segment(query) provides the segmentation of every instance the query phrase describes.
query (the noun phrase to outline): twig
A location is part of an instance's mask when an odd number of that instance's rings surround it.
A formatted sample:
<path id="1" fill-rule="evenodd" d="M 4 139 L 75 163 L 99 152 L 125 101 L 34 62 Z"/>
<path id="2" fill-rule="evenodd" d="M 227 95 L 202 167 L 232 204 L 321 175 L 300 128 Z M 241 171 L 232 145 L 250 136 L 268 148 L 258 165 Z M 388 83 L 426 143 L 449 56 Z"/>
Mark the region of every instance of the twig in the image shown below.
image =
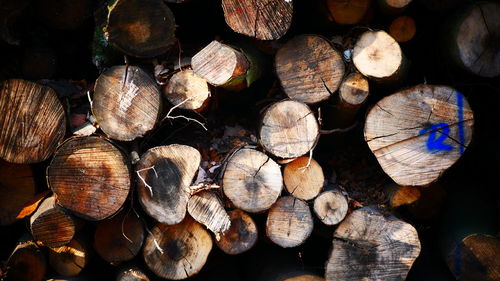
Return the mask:
<path id="1" fill-rule="evenodd" d="M 177 108 L 188 101 L 192 99 L 191 98 L 190 96 L 189 98 L 187 98 L 178 104 L 174 106 L 169 110 L 167 114 L 162 120 L 162 122 L 166 119 L 173 119 L 182 118 L 188 121 L 192 121 L 197 123 L 201 126 L 202 126 L 205 131 L 209 131 L 208 130 L 204 124 L 197 120 L 196 119 L 187 117 L 182 115 L 174 116 L 170 116 L 173 110 Z"/>
<path id="2" fill-rule="evenodd" d="M 319 133 L 322 134 L 328 134 L 342 132 L 346 132 L 351 130 L 355 128 L 358 124 L 358 122 L 357 122 L 352 125 L 346 128 L 340 128 L 328 130 L 319 130 Z"/>
<path id="3" fill-rule="evenodd" d="M 309 156 L 308 161 L 306 166 L 298 168 L 301 170 L 304 170 L 310 167 L 310 166 L 312 159 L 313 149 L 315 148 L 312 148 L 309 152 Z"/>
<path id="4" fill-rule="evenodd" d="M 151 197 L 153 197 L 153 193 L 152 186 L 150 186 L 140 174 L 140 172 L 148 170 L 153 169 L 154 172 L 157 178 L 158 178 L 158 175 L 153 164 L 153 166 L 146 168 L 138 170 L 136 172 L 138 176 L 144 184 L 149 189 Z"/>
<path id="5" fill-rule="evenodd" d="M 87 95 L 89 102 L 89 103 L 92 109 L 92 107 L 93 103 L 91 98 L 90 95 L 90 90 L 87 90 Z"/>

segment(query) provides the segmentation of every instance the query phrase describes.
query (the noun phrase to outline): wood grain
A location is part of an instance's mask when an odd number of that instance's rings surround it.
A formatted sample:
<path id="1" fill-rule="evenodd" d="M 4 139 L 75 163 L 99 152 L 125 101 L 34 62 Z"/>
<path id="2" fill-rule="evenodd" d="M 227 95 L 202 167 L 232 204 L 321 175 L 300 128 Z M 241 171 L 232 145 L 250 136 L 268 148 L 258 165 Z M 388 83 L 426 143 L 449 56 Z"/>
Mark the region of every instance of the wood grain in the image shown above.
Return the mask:
<path id="1" fill-rule="evenodd" d="M 258 237 L 258 229 L 252 217 L 240 209 L 236 209 L 228 212 L 231 223 L 230 228 L 220 236 L 220 239 L 215 241 L 216 245 L 226 254 L 234 255 L 241 254 L 251 249 L 256 244 Z"/>

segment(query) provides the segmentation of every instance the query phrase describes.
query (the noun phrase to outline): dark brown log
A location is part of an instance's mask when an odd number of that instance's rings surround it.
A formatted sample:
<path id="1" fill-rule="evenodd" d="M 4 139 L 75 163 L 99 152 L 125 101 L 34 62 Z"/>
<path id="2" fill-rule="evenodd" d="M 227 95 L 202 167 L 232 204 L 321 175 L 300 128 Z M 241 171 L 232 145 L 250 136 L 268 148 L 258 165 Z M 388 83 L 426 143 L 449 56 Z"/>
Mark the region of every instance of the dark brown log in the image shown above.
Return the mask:
<path id="1" fill-rule="evenodd" d="M 500 4 L 496 1 L 484 1 L 486 2 L 475 3 L 471 5 L 464 11 L 457 16 L 458 17 L 452 25 L 452 27 L 446 30 L 447 34 L 451 34 L 451 39 L 445 51 L 447 56 L 451 56 L 452 60 L 455 64 L 473 74 L 483 77 L 495 77 L 500 75 L 500 21 L 497 20 L 500 16 Z"/>
<path id="2" fill-rule="evenodd" d="M 130 260 L 136 256 L 142 247 L 145 236 L 145 233 L 142 221 L 130 210 L 123 210 L 119 213 L 111 218 L 106 220 L 100 221 L 97 225 L 94 237 L 94 248 L 101 258 L 114 265 Z"/>
<path id="3" fill-rule="evenodd" d="M 360 23 L 367 13 L 371 5 L 371 0 L 326 0 L 326 4 L 327 4 L 330 15 L 335 22 L 342 25 L 348 25 Z"/>
<path id="4" fill-rule="evenodd" d="M 401 43 L 410 41 L 415 35 L 417 30 L 415 22 L 413 18 L 409 16 L 400 16 L 393 20 L 389 28 L 389 33 L 396 41 Z"/>
<path id="5" fill-rule="evenodd" d="M 462 94 L 447 86 L 419 85 L 412 88 L 398 92 L 379 101 L 368 113 L 365 126 L 365 140 L 385 172 L 398 184 L 404 186 L 415 186 L 426 185 L 436 180 L 447 169 L 456 162 L 465 151 L 471 140 L 474 120 L 473 113 L 467 101 Z"/>
<path id="6" fill-rule="evenodd" d="M 66 123 L 64 110 L 55 93 L 51 88 L 27 81 L 15 79 L 0 82 L 0 132 L 0 157 L 12 163 L 36 163 L 47 159 L 53 154 L 56 148 L 62 141 L 65 133 Z"/>
<path id="7" fill-rule="evenodd" d="M 275 161 L 263 153 L 256 150 L 243 148 L 237 151 L 230 157 L 224 171 L 222 183 L 224 193 L 237 208 L 253 213 L 265 211 L 277 200 L 281 192 L 283 184 L 280 167 Z"/>
<path id="8" fill-rule="evenodd" d="M 96 82 L 94 92 L 94 99 L 92 103 L 92 112 L 102 130 L 111 138 L 123 141 L 129 141 L 144 135 L 154 127 L 159 118 L 161 107 L 161 95 L 158 87 L 155 81 L 146 73 L 138 67 L 134 66 L 116 66 L 109 69 L 99 76 Z"/>
<path id="9" fill-rule="evenodd" d="M 307 157 L 300 157 L 285 165 L 283 176 L 283 181 L 288 192 L 295 197 L 305 200 L 310 200 L 315 198 L 320 193 L 323 188 L 324 182 L 324 175 L 321 167 L 314 159 Z"/>
<path id="10" fill-rule="evenodd" d="M 52 268 L 59 274 L 65 276 L 76 276 L 84 269 L 88 262 L 89 256 L 88 249 L 86 245 L 79 239 L 73 239 L 66 245 L 61 247 L 53 248 L 49 248 L 49 262 Z"/>
<path id="11" fill-rule="evenodd" d="M 90 137 L 78 137 L 69 139 L 57 151 L 47 171 L 48 184 L 57 197 L 57 203 L 80 217 L 91 220 L 102 220 L 116 213 L 122 206 L 128 195 L 130 187 L 130 170 L 126 159 L 122 153 L 108 141 L 102 138 L 94 136 Z"/>
<path id="12" fill-rule="evenodd" d="M 293 0 L 265 0 L 249 1 L 223 0 L 222 4 L 225 20 L 229 27 L 235 32 L 262 40 L 275 40 L 281 38 L 287 31 L 291 25 L 293 10 Z"/>
<path id="13" fill-rule="evenodd" d="M 27 203 L 34 198 L 36 191 L 35 184 L 31 167 L 29 165 L 21 164 L 12 164 L 0 159 L 0 225 L 6 225 L 14 223 L 18 218 L 19 215 Z"/>
<path id="14" fill-rule="evenodd" d="M 400 82 L 406 73 L 407 69 L 407 62 L 398 43 L 388 34 L 384 31 L 367 31 L 361 35 L 355 44 L 352 56 L 354 64 L 360 73 L 367 77 L 372 79 L 377 82 Z"/>
<path id="15" fill-rule="evenodd" d="M 500 259 L 500 240 L 496 237 L 488 235 L 478 234 L 474 234 L 466 237 L 457 245 L 447 257 L 447 263 L 450 269 L 457 280 L 466 281 L 492 281 L 499 280 L 500 276 L 500 263 L 498 262 Z"/>
<path id="16" fill-rule="evenodd" d="M 40 15 L 43 22 L 44 23 L 52 28 L 64 30 L 73 30 L 82 26 L 86 20 L 90 19 L 93 3 L 89 0 L 35 0 L 35 7 L 38 15 Z"/>
<path id="17" fill-rule="evenodd" d="M 303 155 L 310 151 L 316 143 L 319 137 L 319 127 L 316 119 L 313 113 L 306 104 L 296 101 L 286 100 L 272 104 L 267 108 L 263 115 L 259 132 L 260 142 L 267 151 L 276 156 L 282 158 L 295 158 Z"/>
<path id="18" fill-rule="evenodd" d="M 270 208 L 266 223 L 266 234 L 274 243 L 284 248 L 295 247 L 300 245 L 305 242 L 312 232 L 313 228 L 313 219 L 309 207 L 305 201 L 291 196 L 283 196 Z"/>
<path id="19" fill-rule="evenodd" d="M 292 99 L 308 104 L 314 104 L 328 99 L 339 87 L 345 71 L 344 63 L 340 54 L 331 44 L 327 39 L 317 35 L 299 35 L 288 41 L 277 53 L 275 59 L 275 63 L 276 73 L 286 94 Z"/>
<path id="20" fill-rule="evenodd" d="M 257 227 L 255 223 L 251 217 L 243 211 L 239 209 L 232 210 L 228 213 L 230 218 L 231 224 L 230 228 L 220 236 L 220 239 L 216 239 L 215 243 L 221 250 L 227 254 L 234 255 L 240 254 L 245 252 L 251 249 L 255 244 L 257 240 L 258 236 L 258 232 Z"/>
<path id="21" fill-rule="evenodd" d="M 236 83 L 237 82 L 242 79 L 244 80 L 251 66 L 249 59 L 243 52 L 234 48 L 214 40 L 208 45 L 192 57 L 191 63 L 194 72 L 205 79 L 211 84 L 215 86 L 222 86 Z"/>
<path id="22" fill-rule="evenodd" d="M 341 222 L 345 217 L 348 211 L 348 203 L 346 197 L 337 191 L 330 190 L 321 193 L 314 201 L 314 207 L 313 209 L 318 218 L 326 225 L 335 225 Z"/>
<path id="23" fill-rule="evenodd" d="M 172 105 L 178 108 L 183 109 L 199 111 L 203 110 L 208 104 L 211 94 L 210 88 L 205 79 L 200 77 L 190 69 L 182 70 L 176 73 L 171 77 L 166 86 L 162 89 L 163 95 Z"/>
<path id="24" fill-rule="evenodd" d="M 117 276 L 116 281 L 148 281 L 150 280 L 146 274 L 140 269 L 137 267 L 128 267 L 121 270 L 120 271 Z"/>
<path id="25" fill-rule="evenodd" d="M 105 28 L 105 36 L 116 48 L 129 55 L 137 57 L 153 57 L 165 53 L 175 42 L 175 19 L 173 14 L 166 4 L 162 1 L 148 0 L 117 0 L 110 8 L 106 27 Z"/>
<path id="26" fill-rule="evenodd" d="M 420 253 L 420 243 L 417 232 L 413 226 L 393 217 L 388 217 L 368 207 L 364 207 L 353 212 L 340 224 L 334 233 L 333 248 L 326 266 L 326 280 L 338 281 L 351 280 L 366 280 L 389 281 L 404 280 L 413 263 Z"/>
<path id="27" fill-rule="evenodd" d="M 420 199 L 420 189 L 416 187 L 408 186 L 402 186 L 392 183 L 385 186 L 384 191 L 387 197 L 388 202 L 389 206 L 393 207 L 397 207 L 405 205 L 411 204 Z"/>
<path id="28" fill-rule="evenodd" d="M 179 280 L 187 278 L 199 272 L 206 262 L 208 256 L 212 248 L 212 240 L 210 234 L 198 223 L 188 216 L 181 223 L 169 226 L 161 224 L 155 226 L 146 240 L 143 253 L 146 264 L 157 276 L 172 280 Z"/>
<path id="29" fill-rule="evenodd" d="M 35 213 L 30 217 L 30 229 L 34 239 L 41 242 L 48 247 L 60 247 L 69 243 L 74 238 L 76 225 L 75 221 L 71 215 L 67 213 L 64 209 L 57 205 L 55 197 L 51 196 L 43 201 Z"/>
<path id="30" fill-rule="evenodd" d="M 215 233 L 217 237 L 222 233 L 226 232 L 229 228 L 231 224 L 230 218 L 225 210 L 222 202 L 216 194 L 210 191 L 202 191 L 195 194 L 189 199 L 188 204 L 188 211 L 192 218 L 205 226 L 214 233 Z"/>
<path id="31" fill-rule="evenodd" d="M 154 147 L 143 154 L 136 167 L 137 182 L 139 201 L 146 212 L 158 222 L 169 225 L 180 223 L 184 219 L 191 190 L 190 186 L 201 162 L 201 154 L 194 148 L 189 146 L 173 144 L 175 145 Z"/>
<path id="32" fill-rule="evenodd" d="M 6 281 L 41 281 L 44 279 L 46 271 L 46 259 L 40 248 L 31 240 L 22 240 L 15 248 L 9 257 L 7 263 L 8 269 L 6 275 Z"/>

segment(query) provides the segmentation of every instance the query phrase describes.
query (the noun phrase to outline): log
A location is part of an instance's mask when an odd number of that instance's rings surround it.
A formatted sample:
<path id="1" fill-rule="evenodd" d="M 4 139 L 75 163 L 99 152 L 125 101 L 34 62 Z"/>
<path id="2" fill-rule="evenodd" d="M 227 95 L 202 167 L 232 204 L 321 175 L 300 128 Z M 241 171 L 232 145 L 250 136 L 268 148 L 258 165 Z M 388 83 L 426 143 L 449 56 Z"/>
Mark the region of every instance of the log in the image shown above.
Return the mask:
<path id="1" fill-rule="evenodd" d="M 106 39 L 122 52 L 129 55 L 137 57 L 154 57 L 164 53 L 176 42 L 175 33 L 175 19 L 173 13 L 163 1 L 149 0 L 118 0 L 110 6 L 105 31 L 105 35 Z"/>
<path id="2" fill-rule="evenodd" d="M 500 3 L 491 1 L 485 2 L 475 3 L 456 16 L 457 18 L 450 28 L 445 30 L 450 38 L 444 54 L 451 56 L 452 62 L 469 72 L 482 77 L 495 77 L 500 75 L 500 23 L 498 19 L 500 15 Z"/>
<path id="3" fill-rule="evenodd" d="M 285 165 L 283 176 L 283 181 L 288 192 L 295 197 L 304 200 L 310 200 L 315 198 L 321 191 L 323 187 L 325 178 L 324 177 L 323 170 L 319 164 L 313 159 L 308 157 L 300 157 Z"/>
<path id="4" fill-rule="evenodd" d="M 283 47 L 279 49 L 275 57 L 275 67 L 277 76 L 287 96 L 294 100 L 309 104 L 315 104 L 328 99 L 339 87 L 345 71 L 344 63 L 340 54 L 331 44 L 326 38 L 316 35 L 299 35 L 288 41 Z"/>
<path id="5" fill-rule="evenodd" d="M 244 253 L 253 248 L 257 241 L 258 235 L 258 230 L 253 218 L 240 209 L 236 209 L 229 212 L 229 215 L 231 224 L 229 229 L 221 235 L 219 239 L 215 241 L 216 245 L 225 253 L 231 255 L 236 255 Z"/>
<path id="6" fill-rule="evenodd" d="M 136 267 L 128 267 L 119 271 L 118 275 L 117 276 L 116 281 L 148 281 L 150 280 L 146 274 L 140 268 Z"/>
<path id="7" fill-rule="evenodd" d="M 190 194 L 190 186 L 201 162 L 201 156 L 199 152 L 192 147 L 184 145 L 173 144 L 173 145 L 155 147 L 150 149 L 142 155 L 136 167 L 137 183 L 137 188 L 139 200 L 145 212 L 160 223 L 170 225 L 179 223 L 184 219 Z"/>
<path id="8" fill-rule="evenodd" d="M 161 95 L 158 87 L 156 83 L 148 74 L 138 67 L 134 66 L 116 66 L 109 69 L 100 75 L 95 84 L 92 106 L 92 112 L 98 123 L 102 131 L 111 138 L 122 141 L 131 141 L 138 137 L 144 136 L 148 132 L 154 127 L 160 116 L 161 106 Z"/>
<path id="9" fill-rule="evenodd" d="M 94 248 L 100 257 L 109 263 L 115 265 L 130 260 L 136 256 L 142 247 L 145 236 L 145 232 L 142 221 L 132 212 L 129 210 L 123 210 L 111 218 L 101 221 L 97 224 L 94 236 Z"/>
<path id="10" fill-rule="evenodd" d="M 46 269 L 46 259 L 40 248 L 36 245 L 34 241 L 22 239 L 15 248 L 7 260 L 7 266 L 6 281 L 40 281 L 44 280 Z"/>
<path id="11" fill-rule="evenodd" d="M 353 72 L 351 73 L 343 80 L 339 89 L 339 94 L 334 104 L 334 108 L 330 117 L 331 120 L 327 120 L 330 126 L 337 128 L 348 128 L 353 122 L 359 109 L 365 104 L 368 99 L 369 93 L 369 84 L 367 79 L 361 74 Z"/>
<path id="12" fill-rule="evenodd" d="M 75 276 L 79 274 L 85 267 L 88 263 L 89 255 L 87 247 L 80 239 L 73 239 L 66 245 L 61 247 L 51 248 L 49 250 L 49 262 L 52 268 L 59 274 L 65 276 Z"/>
<path id="13" fill-rule="evenodd" d="M 211 94 L 210 88 L 205 79 L 200 77 L 190 69 L 182 70 L 174 74 L 170 79 L 167 84 L 162 90 L 163 95 L 171 104 L 177 108 L 189 110 L 200 111 L 204 109 L 208 104 Z"/>
<path id="14" fill-rule="evenodd" d="M 348 201 L 344 195 L 337 191 L 330 190 L 321 193 L 314 201 L 314 207 L 313 209 L 318 218 L 326 225 L 335 225 L 341 222 L 345 217 L 348 211 Z"/>
<path id="15" fill-rule="evenodd" d="M 222 202 L 217 195 L 213 192 L 207 190 L 201 191 L 195 194 L 190 198 L 188 202 L 187 209 L 189 213 L 193 219 L 207 227 L 211 231 L 217 235 L 225 232 L 229 229 L 231 225 L 231 221 L 229 216 L 225 210 Z"/>
<path id="16" fill-rule="evenodd" d="M 267 108 L 263 115 L 259 132 L 259 136 L 260 142 L 265 150 L 277 157 L 282 158 L 295 158 L 303 155 L 310 151 L 315 145 L 319 137 L 319 127 L 316 119 L 312 111 L 304 104 L 298 101 L 286 100 L 272 104 Z"/>
<path id="17" fill-rule="evenodd" d="M 288 30 L 292 22 L 293 4 L 293 0 L 264 0 L 250 1 L 222 0 L 222 8 L 224 12 L 224 17 L 227 24 L 234 32 L 261 40 L 276 40 L 282 37 Z"/>
<path id="18" fill-rule="evenodd" d="M 243 51 L 232 47 L 214 40 L 200 51 L 192 57 L 191 64 L 194 72 L 201 77 L 207 80 L 209 84 L 216 86 L 222 86 L 229 87 L 245 82 L 246 86 L 251 85 L 245 81 L 250 79 L 246 76 L 252 72 L 252 63 Z M 234 87 L 238 89 L 237 85 Z"/>
<path id="19" fill-rule="evenodd" d="M 408 205 L 413 203 L 417 201 L 421 197 L 420 189 L 416 187 L 408 186 L 401 186 L 392 182 L 384 187 L 384 192 L 387 198 L 388 204 L 391 207 L 395 208 L 404 205 Z"/>
<path id="20" fill-rule="evenodd" d="M 400 13 L 413 1 L 411 0 L 378 0 L 380 9 L 383 13 L 390 14 L 395 14 Z"/>
<path id="21" fill-rule="evenodd" d="M 371 5 L 371 0 L 326 0 L 326 2 L 330 15 L 335 22 L 341 25 L 348 25 L 357 24 L 361 22 L 367 13 Z"/>
<path id="22" fill-rule="evenodd" d="M 273 203 L 277 200 L 281 192 L 283 183 L 279 165 L 269 157 L 263 153 L 256 150 L 243 148 L 237 151 L 230 157 L 225 168 L 222 181 L 223 192 L 236 207 L 248 212 L 255 213 L 261 212 L 270 208 Z"/>
<path id="23" fill-rule="evenodd" d="M 56 204 L 56 198 L 52 196 L 43 201 L 30 219 L 30 230 L 34 239 L 41 242 L 48 247 L 60 247 L 69 243 L 74 237 L 76 229 L 76 223 L 73 217 L 62 208 Z"/>
<path id="24" fill-rule="evenodd" d="M 291 196 L 283 196 L 270 208 L 266 223 L 266 233 L 272 242 L 284 248 L 296 247 L 304 243 L 313 231 L 313 221 L 309 207 L 305 201 Z"/>
<path id="25" fill-rule="evenodd" d="M 398 92 L 379 101 L 368 113 L 364 130 L 365 140 L 385 172 L 398 184 L 404 186 L 415 186 L 426 185 L 438 179 L 441 174 L 458 160 L 465 151 L 471 140 L 474 120 L 472 111 L 467 101 L 461 93 L 447 86 L 420 85 Z"/>
<path id="26" fill-rule="evenodd" d="M 406 72 L 407 64 L 406 60 L 398 43 L 388 34 L 384 31 L 366 31 L 359 37 L 354 46 L 352 58 L 355 66 L 361 74 L 380 83 L 389 83 L 400 82 Z"/>
<path id="27" fill-rule="evenodd" d="M 321 276 L 305 273 L 292 273 L 291 276 L 293 277 L 288 277 L 282 280 L 285 281 L 325 281 L 325 278 L 321 277 Z"/>
<path id="28" fill-rule="evenodd" d="M 415 35 L 417 30 L 416 28 L 416 24 L 413 18 L 409 16 L 400 16 L 393 20 L 389 28 L 389 33 L 397 42 L 402 43 L 412 40 Z"/>
<path id="29" fill-rule="evenodd" d="M 369 207 L 364 207 L 353 212 L 339 225 L 334 233 L 333 248 L 326 266 L 326 280 L 382 280 L 387 281 L 404 280 L 413 263 L 418 256 L 421 248 L 417 232 L 413 226 L 393 217 L 384 215 Z"/>
<path id="30" fill-rule="evenodd" d="M 64 110 L 55 93 L 51 88 L 27 81 L 18 79 L 13 79 L 0 82 L 0 132 L 0 157 L 9 162 L 23 164 L 40 162 L 46 160 L 53 154 L 57 147 L 62 141 L 65 134 L 66 124 L 66 120 Z"/>
<path id="31" fill-rule="evenodd" d="M 156 275 L 162 278 L 173 280 L 181 280 L 192 276 L 198 273 L 204 265 L 212 248 L 212 240 L 210 234 L 198 223 L 188 216 L 179 224 L 169 226 L 162 224 L 157 224 L 152 230 L 146 240 L 143 253 L 146 264 Z"/>
<path id="32" fill-rule="evenodd" d="M 12 164 L 0 159 L 0 225 L 8 225 L 13 223 L 17 220 L 20 213 L 28 202 L 35 196 L 36 190 L 33 173 L 31 168 L 29 165 L 21 164 Z"/>
<path id="33" fill-rule="evenodd" d="M 448 266 L 457 280 L 466 281 L 491 281 L 498 280 L 500 276 L 500 265 L 498 261 L 500 260 L 500 241 L 497 237 L 481 234 L 474 234 L 466 237 L 450 252 L 446 259 Z"/>
<path id="34" fill-rule="evenodd" d="M 92 137 L 77 137 L 71 138 L 61 145 L 51 162 L 47 172 L 47 180 L 50 187 L 57 197 L 57 203 L 76 215 L 89 220 L 102 220 L 116 213 L 122 206 L 128 195 L 130 187 L 130 170 L 125 156 L 110 142 L 100 137 L 90 136 Z"/>
<path id="35" fill-rule="evenodd" d="M 80 28 L 91 15 L 93 5 L 92 1 L 86 0 L 36 0 L 34 3 L 34 9 L 36 9 L 36 14 L 39 15 L 43 23 L 50 27 L 55 29 L 68 31 Z"/>

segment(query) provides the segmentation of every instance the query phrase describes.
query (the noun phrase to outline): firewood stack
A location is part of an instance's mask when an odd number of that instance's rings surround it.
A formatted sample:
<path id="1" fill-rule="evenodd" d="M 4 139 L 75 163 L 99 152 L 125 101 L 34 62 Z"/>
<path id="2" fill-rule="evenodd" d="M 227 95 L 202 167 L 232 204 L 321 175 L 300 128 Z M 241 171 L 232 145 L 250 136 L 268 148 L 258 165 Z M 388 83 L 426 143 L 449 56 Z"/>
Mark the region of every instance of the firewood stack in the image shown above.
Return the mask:
<path id="1" fill-rule="evenodd" d="M 500 280 L 500 247 L 497 205 L 492 204 L 490 177 L 499 167 L 482 164 L 482 157 L 500 158 L 488 135 L 496 124 L 495 106 L 500 98 L 500 31 L 500 4 L 494 1 L 320 0 L 187 1 L 137 0 L 22 1 L 0 0 L 0 205 L 0 232 L 6 236 L 0 248 L 0 280 L 295 280 L 442 280 L 435 276 L 464 280 Z M 471 195 L 459 197 L 465 189 Z"/>

